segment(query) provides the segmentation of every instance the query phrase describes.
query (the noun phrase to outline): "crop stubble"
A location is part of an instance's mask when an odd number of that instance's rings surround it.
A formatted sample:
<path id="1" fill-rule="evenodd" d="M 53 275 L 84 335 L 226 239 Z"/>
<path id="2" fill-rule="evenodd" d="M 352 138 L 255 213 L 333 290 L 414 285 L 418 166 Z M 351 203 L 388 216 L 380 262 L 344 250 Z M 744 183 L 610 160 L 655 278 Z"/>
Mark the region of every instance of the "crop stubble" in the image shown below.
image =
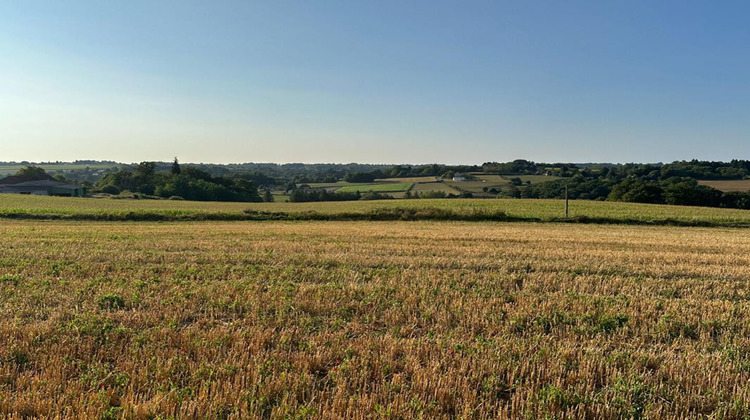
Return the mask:
<path id="1" fill-rule="evenodd" d="M 745 230 L 663 227 L 425 222 L 98 223 L 2 221 L 0 233 L 0 337 L 0 413 L 8 417 L 53 416 L 151 418 L 158 416 L 233 418 L 284 417 L 518 418 L 522 417 L 677 418 L 706 415 L 740 418 L 749 414 L 750 394 L 750 232 Z"/>

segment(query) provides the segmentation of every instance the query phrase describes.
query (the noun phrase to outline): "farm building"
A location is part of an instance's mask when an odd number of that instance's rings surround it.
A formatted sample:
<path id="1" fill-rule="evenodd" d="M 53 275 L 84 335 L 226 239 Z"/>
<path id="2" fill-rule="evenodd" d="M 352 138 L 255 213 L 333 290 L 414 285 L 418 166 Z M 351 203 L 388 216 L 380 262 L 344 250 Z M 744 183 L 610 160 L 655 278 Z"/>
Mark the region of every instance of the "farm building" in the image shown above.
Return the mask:
<path id="1" fill-rule="evenodd" d="M 466 177 L 459 173 L 457 173 L 453 176 L 452 181 L 457 182 L 462 182 L 466 181 Z"/>
<path id="2" fill-rule="evenodd" d="M 0 180 L 0 193 L 15 194 L 41 195 L 62 196 L 81 197 L 85 195 L 85 187 L 66 183 L 57 180 L 49 176 L 43 179 L 33 179 L 17 176 L 11 176 Z"/>

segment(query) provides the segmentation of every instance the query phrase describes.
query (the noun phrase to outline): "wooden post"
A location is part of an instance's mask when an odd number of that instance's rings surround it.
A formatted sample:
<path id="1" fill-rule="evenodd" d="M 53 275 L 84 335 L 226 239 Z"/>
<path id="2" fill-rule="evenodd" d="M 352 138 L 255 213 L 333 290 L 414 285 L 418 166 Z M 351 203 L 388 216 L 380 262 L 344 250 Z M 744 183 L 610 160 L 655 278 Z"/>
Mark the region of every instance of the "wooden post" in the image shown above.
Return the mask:
<path id="1" fill-rule="evenodd" d="M 565 188 L 565 218 L 567 219 L 569 216 L 569 205 L 568 190 L 568 186 L 566 183 Z"/>

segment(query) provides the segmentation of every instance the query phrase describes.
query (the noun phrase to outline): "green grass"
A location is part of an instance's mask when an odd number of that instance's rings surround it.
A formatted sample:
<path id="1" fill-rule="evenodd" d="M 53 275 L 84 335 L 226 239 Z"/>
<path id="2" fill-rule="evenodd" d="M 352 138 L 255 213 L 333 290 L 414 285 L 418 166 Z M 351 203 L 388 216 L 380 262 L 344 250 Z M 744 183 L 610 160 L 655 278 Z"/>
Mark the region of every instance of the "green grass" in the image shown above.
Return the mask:
<path id="1" fill-rule="evenodd" d="M 484 188 L 490 189 L 495 188 L 499 190 L 503 185 L 507 185 L 507 183 L 490 182 L 476 181 L 464 181 L 460 182 L 448 181 L 443 182 L 449 186 L 457 190 L 461 191 L 470 192 L 474 194 L 484 195 Z M 485 194 L 488 196 L 492 196 L 492 194 Z"/>
<path id="2" fill-rule="evenodd" d="M 491 184 L 508 184 L 509 180 L 499 175 L 493 174 L 473 174 L 473 176 L 480 180 L 486 181 L 486 183 Z"/>
<path id="3" fill-rule="evenodd" d="M 336 192 L 351 193 L 358 191 L 363 192 L 406 192 L 413 184 L 411 183 L 375 183 L 377 184 L 361 185 L 347 186 L 337 189 Z"/>
<path id="4" fill-rule="evenodd" d="M 336 182 L 322 183 L 299 183 L 299 185 L 307 185 L 312 188 L 331 188 L 336 187 L 338 188 L 347 187 L 364 186 L 375 185 L 375 183 L 352 183 L 341 181 Z"/>
<path id="5" fill-rule="evenodd" d="M 442 192 L 446 194 L 451 194 L 458 195 L 462 192 L 442 182 L 422 182 L 420 183 L 416 183 L 411 190 L 413 194 L 429 192 Z"/>
<path id="6" fill-rule="evenodd" d="M 271 203 L 229 203 L 159 200 L 122 200 L 27 196 L 4 194 L 0 196 L 0 217 L 24 217 L 30 215 L 41 218 L 53 218 L 57 216 L 111 216 L 115 219 L 127 219 L 129 214 L 138 215 L 149 214 L 161 215 L 167 218 L 206 218 L 210 215 L 215 218 L 238 218 L 247 211 L 256 212 L 293 213 L 315 212 L 325 215 L 348 213 L 366 213 L 394 209 L 427 209 L 464 214 L 480 212 L 493 213 L 504 212 L 509 218 L 524 219 L 534 219 L 542 221 L 557 220 L 563 217 L 564 205 L 562 200 L 507 199 L 427 199 L 302 203 L 277 202 Z M 705 223 L 710 224 L 739 225 L 750 224 L 750 211 L 734 209 L 657 205 L 631 203 L 584 201 L 570 202 L 570 216 L 579 219 L 586 218 L 603 221 L 642 222 L 676 221 L 697 224 Z"/>

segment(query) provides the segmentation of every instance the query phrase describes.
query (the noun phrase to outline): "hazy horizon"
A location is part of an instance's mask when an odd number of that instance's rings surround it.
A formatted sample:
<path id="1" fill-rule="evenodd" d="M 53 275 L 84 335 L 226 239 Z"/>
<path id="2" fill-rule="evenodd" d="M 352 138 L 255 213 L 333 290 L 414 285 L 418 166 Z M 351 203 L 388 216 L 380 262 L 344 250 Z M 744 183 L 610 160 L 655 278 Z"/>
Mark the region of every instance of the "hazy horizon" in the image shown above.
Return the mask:
<path id="1" fill-rule="evenodd" d="M 530 159 L 517 158 L 508 160 L 489 160 L 481 162 L 382 162 L 361 161 L 341 162 L 301 162 L 297 161 L 281 162 L 258 161 L 219 162 L 201 161 L 183 161 L 178 159 L 179 164 L 184 165 L 241 165 L 245 164 L 264 165 L 288 165 L 293 164 L 316 165 L 381 165 L 386 166 L 407 165 L 420 166 L 438 164 L 436 165 L 455 166 L 482 166 L 482 164 L 492 162 L 501 163 L 505 163 L 517 160 L 525 160 L 539 164 L 564 164 L 585 165 L 594 164 L 613 165 L 636 164 L 654 164 L 654 165 L 678 162 L 678 160 L 665 161 L 639 162 L 628 162 L 554 161 L 537 161 Z M 91 161 L 98 162 L 112 162 L 125 165 L 134 165 L 144 162 L 151 162 L 169 164 L 173 163 L 173 159 L 163 160 L 164 159 L 150 160 L 122 161 L 111 159 L 78 159 L 69 160 L 10 160 L 4 161 L 0 160 L 0 163 L 15 164 L 24 164 L 24 162 L 33 165 L 73 164 L 77 162 L 84 162 Z M 690 161 L 694 159 L 688 159 L 685 161 Z"/>
<path id="2" fill-rule="evenodd" d="M 668 162 L 693 159 L 726 161 L 750 157 L 750 77 L 745 70 L 750 63 L 750 29 L 745 21 L 750 5 L 742 2 L 616 1 L 531 2 L 355 2 L 334 1 L 308 2 L 180 1 L 111 3 L 88 0 L 66 3 L 45 0 L 0 4 L 0 51 L 6 60 L 0 70 L 0 161 L 71 161 L 82 157 L 123 162 L 168 161 L 177 154 L 181 161 L 219 163 L 242 162 L 392 162 L 465 164 L 523 159 L 541 162 Z"/>

